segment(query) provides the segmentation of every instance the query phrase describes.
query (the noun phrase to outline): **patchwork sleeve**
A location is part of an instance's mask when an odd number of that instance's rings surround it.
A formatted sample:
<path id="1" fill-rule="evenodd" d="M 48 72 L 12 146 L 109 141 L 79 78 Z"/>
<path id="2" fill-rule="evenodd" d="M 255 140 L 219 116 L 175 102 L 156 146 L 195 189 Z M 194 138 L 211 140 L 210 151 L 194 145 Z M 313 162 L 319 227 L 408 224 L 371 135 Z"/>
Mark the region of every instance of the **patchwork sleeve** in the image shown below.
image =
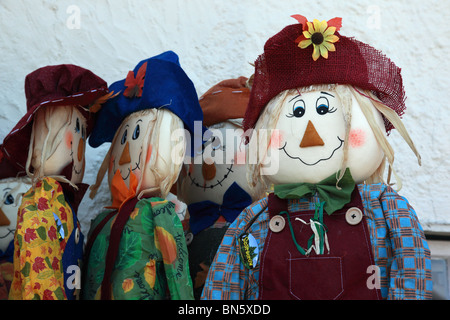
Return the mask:
<path id="1" fill-rule="evenodd" d="M 244 231 L 249 221 L 257 214 L 262 211 L 266 212 L 267 202 L 265 198 L 244 209 L 241 213 L 228 228 L 217 251 L 213 261 L 210 267 L 201 298 L 203 300 L 253 300 L 258 298 L 258 285 L 259 263 L 254 269 L 248 270 L 243 264 L 240 257 L 239 238 Z M 260 247 L 264 242 L 265 237 L 261 235 L 261 219 L 256 219 L 251 228 L 253 236 L 258 240 Z"/>
<path id="2" fill-rule="evenodd" d="M 417 216 L 414 210 L 407 200 L 390 187 L 387 187 L 381 198 L 381 203 L 388 228 L 392 251 L 392 261 L 390 269 L 390 273 L 388 299 L 396 300 L 411 299 L 431 299 L 432 295 L 432 288 L 431 265 L 430 251 L 424 233 Z"/>

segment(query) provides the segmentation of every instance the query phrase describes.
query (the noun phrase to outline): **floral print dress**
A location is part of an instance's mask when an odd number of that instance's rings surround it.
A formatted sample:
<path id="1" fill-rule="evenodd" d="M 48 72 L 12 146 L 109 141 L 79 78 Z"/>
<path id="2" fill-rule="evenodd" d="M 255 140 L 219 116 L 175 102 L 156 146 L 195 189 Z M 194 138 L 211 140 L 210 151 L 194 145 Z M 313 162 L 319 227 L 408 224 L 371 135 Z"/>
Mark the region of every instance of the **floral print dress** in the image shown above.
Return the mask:
<path id="1" fill-rule="evenodd" d="M 65 276 L 66 262 L 80 267 L 81 261 L 83 240 L 78 221 L 65 197 L 61 184 L 52 178 L 46 177 L 24 194 L 21 205 L 18 210 L 17 226 L 14 241 L 14 255 L 13 259 L 14 275 L 10 290 L 9 299 L 14 300 L 29 300 L 33 299 L 52 300 L 63 300 L 73 298 L 75 288 L 67 289 Z M 69 247 L 71 252 L 65 252 Z"/>

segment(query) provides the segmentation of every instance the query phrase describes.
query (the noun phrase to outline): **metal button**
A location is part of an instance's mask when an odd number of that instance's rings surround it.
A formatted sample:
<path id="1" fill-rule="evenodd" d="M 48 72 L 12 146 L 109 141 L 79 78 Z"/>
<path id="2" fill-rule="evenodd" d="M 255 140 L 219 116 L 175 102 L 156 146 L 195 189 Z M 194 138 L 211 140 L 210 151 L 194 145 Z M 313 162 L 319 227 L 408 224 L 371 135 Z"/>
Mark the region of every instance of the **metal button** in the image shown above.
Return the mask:
<path id="1" fill-rule="evenodd" d="M 79 228 L 76 228 L 74 237 L 75 243 L 76 244 L 78 244 L 80 239 L 80 232 Z"/>
<path id="2" fill-rule="evenodd" d="M 273 217 L 272 217 L 269 223 L 269 226 L 272 232 L 280 232 L 284 229 L 285 225 L 285 220 L 282 216 L 278 215 L 277 215 Z"/>
<path id="3" fill-rule="evenodd" d="M 188 232 L 185 236 L 186 245 L 190 245 L 192 243 L 194 236 L 191 232 Z"/>
<path id="4" fill-rule="evenodd" d="M 362 211 L 358 208 L 357 207 L 353 207 L 349 209 L 348 209 L 345 216 L 347 223 L 349 223 L 351 225 L 356 225 L 361 222 L 363 215 Z"/>

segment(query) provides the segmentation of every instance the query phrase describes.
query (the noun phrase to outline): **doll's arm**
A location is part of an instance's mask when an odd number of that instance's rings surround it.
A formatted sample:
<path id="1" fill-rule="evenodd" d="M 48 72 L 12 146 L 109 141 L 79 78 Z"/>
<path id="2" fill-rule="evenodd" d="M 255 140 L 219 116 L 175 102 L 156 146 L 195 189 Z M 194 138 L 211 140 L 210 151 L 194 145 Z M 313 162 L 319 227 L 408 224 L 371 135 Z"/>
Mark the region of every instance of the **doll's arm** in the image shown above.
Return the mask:
<path id="1" fill-rule="evenodd" d="M 161 252 L 163 259 L 165 273 L 170 294 L 172 300 L 194 300 L 192 281 L 189 273 L 188 256 L 188 252 L 182 224 L 175 210 L 175 205 L 171 202 L 166 200 L 152 203 L 153 215 L 155 218 L 155 227 L 154 231 L 156 248 Z"/>
<path id="2" fill-rule="evenodd" d="M 389 231 L 389 235 L 392 251 L 392 262 L 388 273 L 390 276 L 388 299 L 431 299 L 432 289 L 430 252 L 424 233 L 414 210 L 407 200 L 399 195 L 396 191 L 388 186 L 382 196 L 381 203 L 384 214 Z"/>
<path id="3" fill-rule="evenodd" d="M 240 257 L 239 238 L 250 220 L 262 211 L 264 211 L 253 224 L 249 231 L 258 229 L 258 233 L 253 234 L 260 244 L 264 244 L 265 237 L 258 236 L 261 231 L 266 212 L 267 202 L 266 197 L 244 209 L 227 230 L 210 267 L 203 291 L 201 299 L 206 300 L 253 300 L 258 298 L 258 284 L 259 264 L 253 269 L 249 270 L 243 264 Z"/>

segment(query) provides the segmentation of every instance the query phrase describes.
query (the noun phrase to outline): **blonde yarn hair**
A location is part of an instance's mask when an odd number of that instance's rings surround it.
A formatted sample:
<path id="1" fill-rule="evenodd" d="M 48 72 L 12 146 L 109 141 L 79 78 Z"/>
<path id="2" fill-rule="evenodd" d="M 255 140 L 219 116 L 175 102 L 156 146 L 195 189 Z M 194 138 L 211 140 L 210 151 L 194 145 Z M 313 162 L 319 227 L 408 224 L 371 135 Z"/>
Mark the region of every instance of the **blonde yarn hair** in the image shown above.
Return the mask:
<path id="1" fill-rule="evenodd" d="M 46 162 L 55 152 L 63 140 L 67 128 L 71 125 L 74 106 L 50 106 L 37 111 L 32 125 L 32 129 L 28 154 L 25 170 L 28 177 L 30 177 L 33 187 L 41 180 L 46 176 L 50 177 L 60 182 L 67 183 L 78 190 L 78 187 L 65 177 L 61 175 L 45 175 L 44 172 Z M 39 125 L 40 131 L 37 133 Z"/>

